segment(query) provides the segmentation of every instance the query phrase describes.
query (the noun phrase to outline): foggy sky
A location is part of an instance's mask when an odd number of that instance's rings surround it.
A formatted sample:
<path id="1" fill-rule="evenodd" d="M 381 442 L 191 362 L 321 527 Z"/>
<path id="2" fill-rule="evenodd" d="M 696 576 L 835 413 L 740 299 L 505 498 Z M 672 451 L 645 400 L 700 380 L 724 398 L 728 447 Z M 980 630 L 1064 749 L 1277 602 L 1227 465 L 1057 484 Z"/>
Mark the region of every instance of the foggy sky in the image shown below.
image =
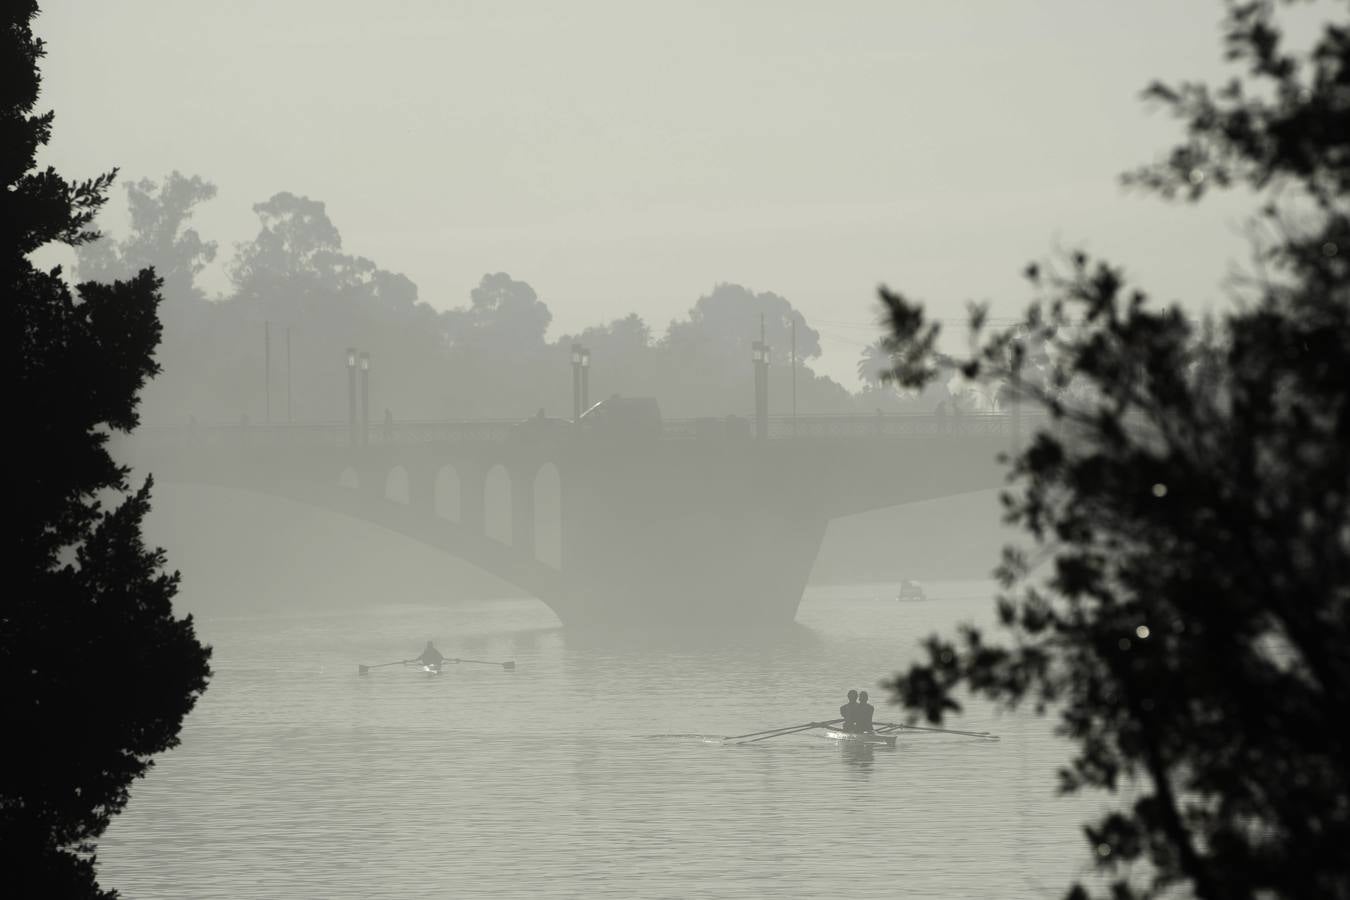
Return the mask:
<path id="1" fill-rule="evenodd" d="M 311 0 L 215 3 L 160 0 L 47 3 L 36 25 L 49 46 L 40 108 L 57 110 L 54 139 L 41 161 L 74 178 L 121 166 L 124 179 L 197 173 L 219 185 L 219 196 L 198 211 L 196 226 L 222 250 L 203 280 L 210 294 L 228 288 L 222 265 L 258 228 L 249 206 L 283 189 L 325 201 L 348 250 L 414 279 L 424 300 L 441 309 L 462 305 L 483 272 L 505 271 L 532 284 L 555 314 L 551 337 L 637 310 L 659 332 L 720 280 L 784 294 L 823 334 L 824 370 L 852 388 L 858 349 L 874 338 L 874 288 L 882 281 L 930 301 L 942 315 L 958 316 L 966 299 L 992 299 L 1004 315 L 1022 307 L 1022 264 L 1059 246 L 1084 246 L 1125 264 L 1157 294 L 1202 310 L 1223 302 L 1222 275 L 1247 257 L 1238 229 L 1243 205 L 1232 200 L 1190 208 L 1122 192 L 1116 175 L 1153 157 L 1179 136 L 1174 124 L 1136 99 L 1149 78 L 1216 77 L 1218 5 L 1208 2 L 1075 0 L 851 3 L 413 2 L 378 4 Z M 126 221 L 120 189 L 100 221 L 116 236 Z"/>

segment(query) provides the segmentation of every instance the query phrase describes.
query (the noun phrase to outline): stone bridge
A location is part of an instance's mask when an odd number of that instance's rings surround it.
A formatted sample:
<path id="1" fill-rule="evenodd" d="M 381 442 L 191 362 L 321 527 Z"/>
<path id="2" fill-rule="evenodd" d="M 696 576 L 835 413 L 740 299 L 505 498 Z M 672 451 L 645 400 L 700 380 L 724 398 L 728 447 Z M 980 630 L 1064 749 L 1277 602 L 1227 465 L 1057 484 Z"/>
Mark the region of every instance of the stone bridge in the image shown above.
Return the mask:
<path id="1" fill-rule="evenodd" d="M 567 625 L 644 624 L 733 626 L 788 621 L 794 616 L 830 518 L 997 486 L 1004 475 L 995 460 L 1027 425 L 1009 416 L 969 415 L 947 419 L 929 416 L 836 416 L 771 419 L 765 441 L 708 420 L 663 423 L 663 434 L 624 438 L 513 422 L 407 423 L 382 427 L 357 441 L 346 425 L 144 428 L 122 442 L 122 457 L 165 482 L 212 484 L 285 498 L 371 522 L 461 558 L 543 600 Z"/>

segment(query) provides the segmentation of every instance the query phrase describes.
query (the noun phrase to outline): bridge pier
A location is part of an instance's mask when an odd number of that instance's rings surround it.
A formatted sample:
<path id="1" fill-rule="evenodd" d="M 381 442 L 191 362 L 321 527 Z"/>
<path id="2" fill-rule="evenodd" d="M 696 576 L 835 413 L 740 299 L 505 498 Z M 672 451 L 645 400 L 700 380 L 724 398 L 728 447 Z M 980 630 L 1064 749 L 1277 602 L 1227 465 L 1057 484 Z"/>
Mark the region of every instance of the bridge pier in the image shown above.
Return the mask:
<path id="1" fill-rule="evenodd" d="M 786 625 L 794 619 L 826 530 L 827 520 L 789 521 L 756 514 L 742 518 L 731 529 L 711 515 L 687 518 L 669 528 L 641 528 L 637 540 L 613 541 L 601 552 L 590 546 L 587 559 L 573 555 L 564 571 L 564 592 L 548 602 L 565 625 L 591 628 L 618 627 L 730 628 L 735 629 Z M 666 549 L 652 553 L 652 546 Z"/>

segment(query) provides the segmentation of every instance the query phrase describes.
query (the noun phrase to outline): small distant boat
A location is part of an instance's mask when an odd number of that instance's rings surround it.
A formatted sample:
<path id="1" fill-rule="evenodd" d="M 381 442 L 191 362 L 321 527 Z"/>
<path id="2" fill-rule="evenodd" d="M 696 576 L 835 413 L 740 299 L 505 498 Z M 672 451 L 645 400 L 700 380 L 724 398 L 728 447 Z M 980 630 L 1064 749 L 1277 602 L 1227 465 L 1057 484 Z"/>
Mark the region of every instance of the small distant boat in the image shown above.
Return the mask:
<path id="1" fill-rule="evenodd" d="M 897 595 L 897 600 L 902 601 L 922 601 L 928 599 L 922 587 L 917 581 L 909 580 L 903 580 L 901 584 L 899 592 Z"/>
<path id="2" fill-rule="evenodd" d="M 848 732 L 827 727 L 824 731 L 824 737 L 831 739 L 869 745 L 888 746 L 896 746 L 897 736 L 893 734 L 886 734 L 871 732 L 864 733 Z"/>

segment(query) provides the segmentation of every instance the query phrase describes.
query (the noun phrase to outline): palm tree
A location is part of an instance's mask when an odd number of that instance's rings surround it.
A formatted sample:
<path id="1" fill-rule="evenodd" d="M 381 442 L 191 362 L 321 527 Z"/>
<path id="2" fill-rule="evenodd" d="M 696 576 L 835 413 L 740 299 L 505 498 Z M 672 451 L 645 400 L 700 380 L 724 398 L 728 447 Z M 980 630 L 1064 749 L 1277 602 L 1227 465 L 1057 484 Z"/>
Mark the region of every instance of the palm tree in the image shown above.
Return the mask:
<path id="1" fill-rule="evenodd" d="M 882 384 L 884 375 L 892 370 L 893 364 L 890 351 L 883 339 L 878 340 L 864 348 L 857 364 L 857 371 L 859 379 L 868 387 L 878 387 Z"/>

